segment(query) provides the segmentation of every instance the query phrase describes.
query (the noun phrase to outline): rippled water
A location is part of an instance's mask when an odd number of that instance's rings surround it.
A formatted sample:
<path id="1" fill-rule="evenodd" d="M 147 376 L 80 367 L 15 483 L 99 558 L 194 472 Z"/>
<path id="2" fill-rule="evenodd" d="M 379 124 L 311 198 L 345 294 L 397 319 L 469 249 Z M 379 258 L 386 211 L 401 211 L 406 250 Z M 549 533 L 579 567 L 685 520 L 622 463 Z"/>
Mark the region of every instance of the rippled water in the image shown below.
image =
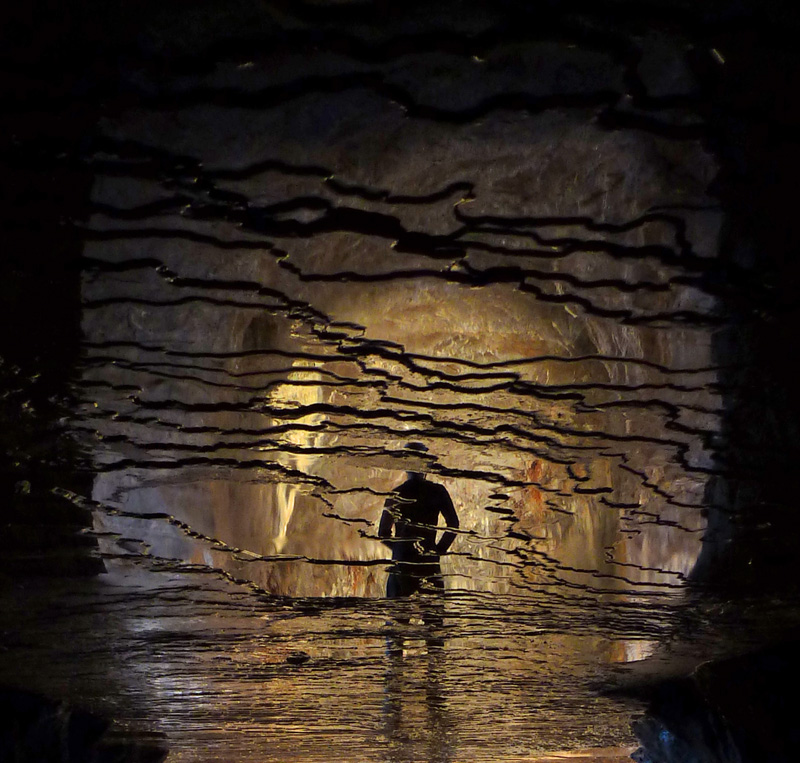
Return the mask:
<path id="1" fill-rule="evenodd" d="M 253 55 L 224 55 L 196 72 L 128 71 L 131 103 L 108 109 L 73 161 L 93 175 L 80 264 L 81 354 L 71 382 L 75 401 L 67 428 L 94 476 L 86 494 L 58 487 L 57 496 L 91 515 L 90 538 L 104 571 L 84 581 L 34 582 L 6 598 L 22 640 L 10 651 L 16 682 L 89 705 L 116 719 L 115 734 L 157 739 L 170 747 L 170 761 L 526 761 L 539 754 L 597 748 L 591 760 L 624 759 L 636 745 L 629 722 L 642 706 L 601 692 L 643 664 L 660 673 L 699 658 L 727 611 L 697 604 L 696 593 L 723 506 L 719 479 L 726 404 L 740 359 L 720 357 L 718 339 L 730 326 L 719 253 L 723 210 L 709 187 L 720 167 L 706 141 L 681 40 L 646 45 L 637 69 L 613 46 L 499 39 L 480 48 L 385 47 L 368 36 L 357 45 L 282 46 Z M 392 560 L 377 531 L 381 512 L 408 472 L 423 473 L 450 494 L 459 520 L 455 541 L 441 561 L 443 591 L 386 599 Z M 638 103 L 623 97 L 632 80 L 640 91 Z"/>

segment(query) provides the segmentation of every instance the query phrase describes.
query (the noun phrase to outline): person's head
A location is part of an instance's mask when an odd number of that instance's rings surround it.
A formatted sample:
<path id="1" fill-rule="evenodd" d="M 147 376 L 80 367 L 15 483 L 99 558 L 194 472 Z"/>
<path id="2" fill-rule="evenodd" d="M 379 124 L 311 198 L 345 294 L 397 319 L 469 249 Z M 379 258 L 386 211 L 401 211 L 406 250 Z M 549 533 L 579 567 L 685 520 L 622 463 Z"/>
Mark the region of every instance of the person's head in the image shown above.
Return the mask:
<path id="1" fill-rule="evenodd" d="M 418 453 L 427 453 L 428 449 L 422 442 L 409 442 L 403 447 L 407 450 Z M 424 478 L 424 473 L 419 471 L 406 470 L 409 477 Z"/>

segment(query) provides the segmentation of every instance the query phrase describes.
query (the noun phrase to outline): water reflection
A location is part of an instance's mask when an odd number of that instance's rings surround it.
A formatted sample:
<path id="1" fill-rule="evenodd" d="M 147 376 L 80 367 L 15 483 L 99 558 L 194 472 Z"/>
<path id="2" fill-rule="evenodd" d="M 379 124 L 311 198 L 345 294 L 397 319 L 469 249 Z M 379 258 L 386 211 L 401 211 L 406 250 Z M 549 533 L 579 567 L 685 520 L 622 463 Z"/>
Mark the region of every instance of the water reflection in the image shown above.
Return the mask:
<path id="1" fill-rule="evenodd" d="M 722 400 L 710 348 L 719 317 L 715 295 L 702 287 L 703 258 L 714 256 L 720 218 L 706 193 L 714 159 L 694 140 L 677 147 L 657 134 L 603 131 L 582 111 L 492 112 L 477 122 L 428 121 L 420 129 L 375 93 L 348 91 L 285 104 L 279 121 L 270 110 L 237 111 L 234 134 L 224 104 L 131 113 L 103 120 L 83 283 L 84 350 L 77 421 L 97 472 L 93 488 L 94 529 L 106 565 L 105 586 L 158 591 L 165 581 L 185 580 L 188 600 L 205 597 L 210 582 L 248 588 L 267 630 L 262 643 L 237 622 L 235 669 L 272 687 L 269 700 L 213 667 L 212 654 L 229 659 L 210 635 L 201 671 L 206 688 L 193 684 L 182 653 L 172 653 L 180 680 L 159 688 L 158 703 L 169 708 L 184 693 L 204 693 L 204 713 L 218 713 L 223 700 L 236 706 L 222 736 L 240 760 L 358 756 L 359 760 L 483 759 L 487 732 L 493 737 L 492 758 L 522 759 L 535 752 L 630 745 L 629 708 L 592 691 L 599 678 L 656 655 L 678 629 L 688 577 L 700 552 L 708 476 L 713 471 Z M 321 139 L 312 128 L 334 104 L 351 148 Z M 183 720 L 163 724 L 178 761 L 194 759 Z M 249 753 L 231 738 L 251 718 L 271 742 Z M 365 164 L 357 158 L 379 150 L 389 134 L 397 161 Z M 556 158 L 574 168 L 567 182 Z M 288 602 L 282 614 L 264 602 Z"/>
<path id="2" fill-rule="evenodd" d="M 388 748 L 385 760 L 393 762 L 420 759 L 446 763 L 453 759 L 451 735 L 455 724 L 449 716 L 448 702 L 445 693 L 445 678 L 447 667 L 447 654 L 442 629 L 444 618 L 444 606 L 442 601 L 424 601 L 421 607 L 421 618 L 406 621 L 422 633 L 411 634 L 395 628 L 386 639 L 386 670 L 384 684 L 383 725 Z"/>
<path id="3" fill-rule="evenodd" d="M 472 37 L 446 43 L 413 31 L 397 46 L 315 36 L 309 56 L 284 47 L 255 61 L 223 61 L 125 80 L 132 99 L 108 109 L 72 159 L 94 176 L 81 265 L 82 355 L 74 376 L 72 433 L 91 467 L 91 494 L 58 493 L 89 512 L 103 573 L 80 589 L 28 586 L 29 599 L 3 601 L 18 627 L 42 640 L 13 652 L 22 680 L 99 702 L 127 728 L 164 733 L 174 761 L 523 760 L 555 751 L 628 749 L 634 701 L 604 697 L 596 689 L 636 669 L 657 671 L 694 656 L 694 633 L 719 627 L 720 611 L 695 606 L 710 515 L 726 544 L 723 403 L 741 392 L 713 349 L 727 326 L 727 269 L 718 256 L 723 213 L 710 184 L 719 170 L 684 84 L 694 77 L 683 42 L 581 44 L 489 36 L 476 56 Z M 48 681 L 35 662 L 51 656 Z"/>

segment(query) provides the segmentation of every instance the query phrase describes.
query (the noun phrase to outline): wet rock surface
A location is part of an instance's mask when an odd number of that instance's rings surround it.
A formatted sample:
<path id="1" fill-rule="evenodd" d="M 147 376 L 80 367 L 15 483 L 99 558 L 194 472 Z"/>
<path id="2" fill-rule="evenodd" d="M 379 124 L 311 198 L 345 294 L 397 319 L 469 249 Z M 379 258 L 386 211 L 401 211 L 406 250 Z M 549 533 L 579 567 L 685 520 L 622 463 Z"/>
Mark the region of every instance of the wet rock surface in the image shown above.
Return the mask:
<path id="1" fill-rule="evenodd" d="M 76 703 L 114 721 L 114 733 L 141 740 L 158 733 L 175 761 L 525 760 L 585 750 L 589 760 L 624 757 L 636 744 L 630 725 L 647 707 L 637 694 L 609 694 L 603 689 L 689 673 L 702 661 L 737 654 L 797 634 L 796 585 L 789 574 L 796 531 L 785 479 L 797 452 L 796 401 L 777 337 L 794 331 L 792 236 L 773 178 L 793 166 L 762 135 L 786 135 L 795 117 L 764 95 L 764 77 L 787 64 L 785 36 L 762 45 L 761 31 L 792 28 L 779 10 L 689 10 L 681 3 L 533 9 L 466 4 L 393 12 L 388 26 L 377 4 L 323 3 L 221 9 L 210 2 L 184 16 L 150 7 L 135 20 L 121 10 L 63 17 L 84 48 L 64 39 L 34 63 L 27 47 L 6 68 L 13 98 L 5 167 L 24 181 L 8 216 L 18 254 L 7 273 L 8 309 L 20 327 L 3 354 L 4 537 L 0 682 Z M 392 496 L 408 472 L 423 474 L 450 495 L 457 518 L 419 527 L 420 538 L 456 536 L 411 597 L 386 598 L 390 575 L 413 575 L 378 525 L 385 507 L 411 512 Z M 709 721 L 699 699 L 693 719 L 652 716 L 635 727 L 654 762 L 665 729 L 700 761 L 729 754 L 697 747 Z M 52 75 L 54 49 L 73 62 Z"/>

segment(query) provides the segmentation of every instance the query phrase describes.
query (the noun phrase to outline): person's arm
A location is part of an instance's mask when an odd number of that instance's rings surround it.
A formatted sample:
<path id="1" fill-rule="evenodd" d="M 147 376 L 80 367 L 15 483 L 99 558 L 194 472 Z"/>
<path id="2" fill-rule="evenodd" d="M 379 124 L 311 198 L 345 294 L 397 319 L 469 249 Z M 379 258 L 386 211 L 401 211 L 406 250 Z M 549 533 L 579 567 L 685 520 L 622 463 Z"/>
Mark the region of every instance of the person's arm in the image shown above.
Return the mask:
<path id="1" fill-rule="evenodd" d="M 444 519 L 447 530 L 443 533 L 441 538 L 436 547 L 436 554 L 441 555 L 446 553 L 456 538 L 456 533 L 449 531 L 459 529 L 459 520 L 450 496 L 446 489 L 442 488 L 441 500 L 442 502 L 440 511 Z"/>
<path id="2" fill-rule="evenodd" d="M 392 512 L 393 506 L 393 501 L 390 497 L 385 503 L 383 512 L 380 521 L 378 531 L 378 535 L 382 543 L 391 549 L 393 547 L 392 530 L 394 522 L 394 517 Z"/>

